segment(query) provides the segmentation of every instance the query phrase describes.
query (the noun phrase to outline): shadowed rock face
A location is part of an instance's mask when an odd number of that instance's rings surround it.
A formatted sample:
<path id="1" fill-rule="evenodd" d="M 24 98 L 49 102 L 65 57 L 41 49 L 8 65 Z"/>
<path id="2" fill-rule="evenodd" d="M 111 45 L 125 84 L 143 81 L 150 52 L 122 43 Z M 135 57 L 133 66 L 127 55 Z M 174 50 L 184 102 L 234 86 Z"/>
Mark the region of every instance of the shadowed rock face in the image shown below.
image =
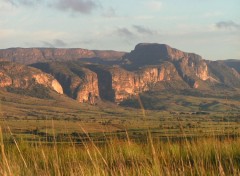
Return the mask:
<path id="1" fill-rule="evenodd" d="M 23 65 L 18 64 L 16 63 L 5 61 L 0 61 L 0 88 L 11 87 L 15 88 L 28 89 L 37 84 L 42 85 L 47 88 L 53 89 L 54 90 L 60 94 L 64 94 L 61 86 L 57 80 L 52 76 L 42 72 L 40 70 Z"/>
<path id="2" fill-rule="evenodd" d="M 8 61 L 13 61 L 18 62 L 24 64 L 31 64 L 39 62 L 54 61 L 70 61 L 74 60 L 85 59 L 86 62 L 88 58 L 89 59 L 94 58 L 98 58 L 102 59 L 106 61 L 111 61 L 118 60 L 125 54 L 124 52 L 110 51 L 106 51 L 90 50 L 78 48 L 72 49 L 68 49 L 46 48 L 11 48 L 9 49 L 1 49 L 0 52 L 0 58 L 4 58 L 10 60 Z"/>

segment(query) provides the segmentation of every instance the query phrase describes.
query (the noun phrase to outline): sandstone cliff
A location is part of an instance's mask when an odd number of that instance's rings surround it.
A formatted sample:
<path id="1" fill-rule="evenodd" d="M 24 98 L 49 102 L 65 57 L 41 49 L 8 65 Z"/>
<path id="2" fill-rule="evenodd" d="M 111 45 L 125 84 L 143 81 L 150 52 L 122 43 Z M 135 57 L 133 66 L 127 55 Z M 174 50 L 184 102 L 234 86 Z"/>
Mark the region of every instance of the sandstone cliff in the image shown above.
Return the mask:
<path id="1" fill-rule="evenodd" d="M 96 100 L 100 99 L 115 102 L 120 102 L 132 96 L 142 92 L 147 91 L 154 87 L 157 83 L 162 82 L 183 81 L 179 75 L 174 65 L 170 62 L 166 62 L 161 65 L 157 66 L 146 67 L 135 71 L 128 71 L 118 66 L 113 67 L 107 66 L 98 65 L 90 64 L 83 64 L 80 62 L 74 62 L 68 63 L 62 62 L 54 62 L 50 63 L 43 63 L 33 64 L 32 66 L 39 68 L 46 72 L 51 74 L 60 82 L 64 89 L 64 93 L 75 99 L 76 99 L 80 102 L 89 102 L 92 104 L 94 104 Z"/>
<path id="2" fill-rule="evenodd" d="M 6 88 L 10 87 L 13 88 L 26 89 L 30 89 L 35 86 L 37 85 L 41 85 L 47 88 L 54 90 L 60 94 L 64 94 L 61 86 L 56 79 L 52 76 L 42 72 L 40 70 L 23 65 L 18 64 L 16 63 L 5 61 L 0 61 L 0 88 Z"/>

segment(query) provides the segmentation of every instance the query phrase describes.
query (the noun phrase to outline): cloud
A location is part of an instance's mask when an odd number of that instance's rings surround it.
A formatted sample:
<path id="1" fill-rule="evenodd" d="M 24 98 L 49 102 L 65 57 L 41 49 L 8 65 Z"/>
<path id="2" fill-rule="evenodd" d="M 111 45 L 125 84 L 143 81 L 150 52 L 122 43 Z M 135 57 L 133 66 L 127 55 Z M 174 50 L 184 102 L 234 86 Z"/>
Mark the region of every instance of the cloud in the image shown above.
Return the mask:
<path id="1" fill-rule="evenodd" d="M 119 28 L 118 27 L 117 32 L 119 36 L 128 37 L 133 37 L 134 35 L 129 29 L 125 28 Z"/>
<path id="2" fill-rule="evenodd" d="M 153 35 L 155 32 L 143 26 L 139 25 L 133 25 L 133 28 L 137 30 L 138 33 L 143 34 Z"/>
<path id="3" fill-rule="evenodd" d="M 52 47 L 50 48 L 59 47 L 64 47 L 68 45 L 63 41 L 59 39 L 55 39 L 54 41 L 53 39 L 53 42 L 42 41 L 41 43 L 46 47 Z"/>
<path id="4" fill-rule="evenodd" d="M 33 6 L 38 3 L 42 2 L 42 0 L 6 0 L 4 1 L 8 2 L 13 5 L 16 6 L 22 5 L 27 6 Z"/>
<path id="5" fill-rule="evenodd" d="M 81 13 L 85 14 L 89 14 L 95 9 L 101 6 L 93 0 L 57 0 L 57 1 L 51 4 L 50 3 L 50 7 L 52 7 L 62 11 L 69 11 Z"/>
<path id="6" fill-rule="evenodd" d="M 232 21 L 221 21 L 217 23 L 216 22 L 215 26 L 220 29 L 229 29 L 227 30 L 231 29 L 229 30 L 234 29 L 240 29 L 240 24 L 238 24 Z"/>
<path id="7" fill-rule="evenodd" d="M 48 7 L 57 9 L 61 11 L 70 11 L 85 14 L 89 14 L 95 9 L 101 6 L 100 4 L 95 1 L 97 0 L 52 0 L 49 2 L 45 0 L 3 0 L 13 5 L 14 6 L 34 6 L 37 4 L 42 4 L 47 5 L 48 3 Z"/>

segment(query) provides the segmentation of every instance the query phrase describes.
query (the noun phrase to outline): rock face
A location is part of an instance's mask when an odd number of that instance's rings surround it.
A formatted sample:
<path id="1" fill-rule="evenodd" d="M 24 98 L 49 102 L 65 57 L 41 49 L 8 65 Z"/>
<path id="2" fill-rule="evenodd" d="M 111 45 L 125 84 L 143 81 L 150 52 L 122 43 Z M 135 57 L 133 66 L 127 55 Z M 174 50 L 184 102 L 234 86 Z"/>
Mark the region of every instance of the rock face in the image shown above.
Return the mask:
<path id="1" fill-rule="evenodd" d="M 0 61 L 0 88 L 10 87 L 15 88 L 28 89 L 35 85 L 41 85 L 47 88 L 54 90 L 60 94 L 64 94 L 61 86 L 56 79 L 52 76 L 42 72 L 40 70 L 23 65 L 18 64 L 16 63 L 5 61 Z"/>
<path id="2" fill-rule="evenodd" d="M 83 59 L 87 59 L 98 58 L 109 61 L 116 60 L 120 59 L 125 53 L 124 52 L 110 51 L 106 51 L 90 50 L 78 48 L 72 49 L 65 49 L 45 48 L 12 48 L 8 49 L 4 49 L 0 50 L 0 58 L 4 58 L 10 60 L 8 61 L 13 61 L 24 64 L 31 64 L 39 62 L 52 61 L 67 61 Z"/>
<path id="3" fill-rule="evenodd" d="M 64 93 L 73 98 L 78 100 L 80 102 L 88 102 L 92 104 L 95 104 L 96 100 L 99 99 L 99 95 L 98 80 L 97 74 L 93 72 L 87 68 L 83 67 L 80 63 L 76 62 L 52 62 L 50 63 L 41 63 L 33 64 L 32 66 L 40 69 L 43 71 L 52 75 L 59 81 L 63 88 L 64 92 Z"/>
<path id="4" fill-rule="evenodd" d="M 114 94 L 114 99 L 116 102 L 120 102 L 132 95 L 135 95 L 142 92 L 147 91 L 154 87 L 156 83 L 163 82 L 169 82 L 173 80 L 177 80 L 180 79 L 175 68 L 174 67 L 171 63 L 165 63 L 159 66 L 142 68 L 142 69 L 132 72 L 130 72 L 120 68 L 112 68 L 110 69 L 110 73 L 112 78 L 111 82 Z"/>

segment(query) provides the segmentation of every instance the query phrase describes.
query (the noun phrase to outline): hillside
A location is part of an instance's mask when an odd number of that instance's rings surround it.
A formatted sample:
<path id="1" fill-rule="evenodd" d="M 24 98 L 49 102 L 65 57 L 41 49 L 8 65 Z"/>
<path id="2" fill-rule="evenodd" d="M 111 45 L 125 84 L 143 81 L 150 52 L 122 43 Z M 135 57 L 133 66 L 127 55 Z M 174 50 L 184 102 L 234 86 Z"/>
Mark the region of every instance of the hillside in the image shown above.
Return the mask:
<path id="1" fill-rule="evenodd" d="M 224 63 L 228 66 L 232 68 L 233 68 L 240 73 L 240 60 L 232 59 L 227 60 L 221 61 Z"/>

